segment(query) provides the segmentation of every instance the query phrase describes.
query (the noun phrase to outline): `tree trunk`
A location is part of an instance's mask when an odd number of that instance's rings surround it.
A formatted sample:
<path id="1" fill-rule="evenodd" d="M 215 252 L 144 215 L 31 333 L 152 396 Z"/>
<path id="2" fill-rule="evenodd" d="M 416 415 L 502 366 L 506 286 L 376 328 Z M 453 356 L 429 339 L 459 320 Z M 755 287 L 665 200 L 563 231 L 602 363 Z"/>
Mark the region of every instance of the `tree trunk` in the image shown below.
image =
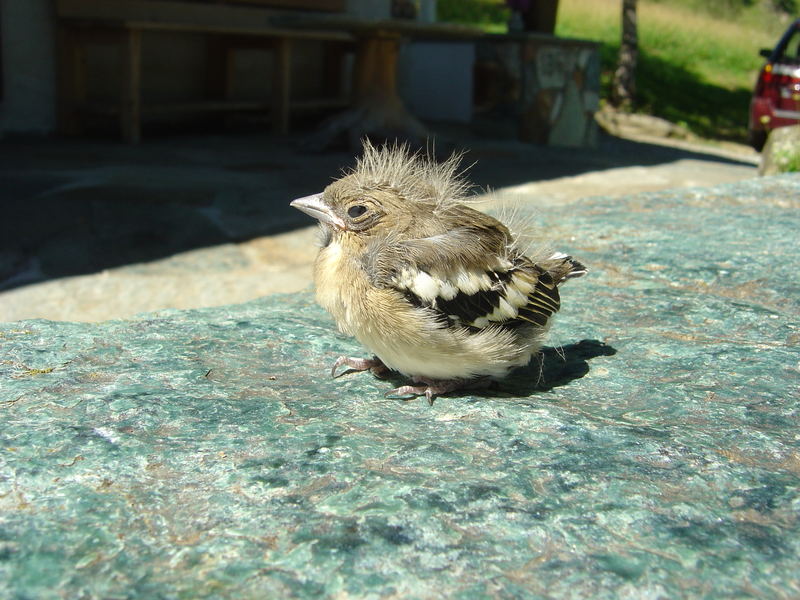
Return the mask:
<path id="1" fill-rule="evenodd" d="M 636 9 L 637 0 L 622 0 L 622 36 L 618 64 L 614 76 L 612 87 L 612 104 L 619 108 L 629 110 L 635 101 L 636 89 L 635 77 L 638 55 L 638 43 Z"/>
<path id="2" fill-rule="evenodd" d="M 559 0 L 533 0 L 528 9 L 522 12 L 523 26 L 525 31 L 554 34 L 556 22 Z"/>

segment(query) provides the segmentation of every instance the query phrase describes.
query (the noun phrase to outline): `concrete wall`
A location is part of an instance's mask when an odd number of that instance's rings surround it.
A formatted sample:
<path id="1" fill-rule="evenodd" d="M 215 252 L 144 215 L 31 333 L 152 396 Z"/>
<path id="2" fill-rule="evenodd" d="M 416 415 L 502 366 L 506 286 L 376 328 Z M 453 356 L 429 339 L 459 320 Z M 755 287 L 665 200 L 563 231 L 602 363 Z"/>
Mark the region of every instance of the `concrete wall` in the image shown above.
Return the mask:
<path id="1" fill-rule="evenodd" d="M 2 47 L 3 96 L 0 102 L 0 134 L 20 132 L 42 134 L 50 132 L 55 128 L 55 107 L 54 20 L 50 0 L 0 0 L 0 20 Z"/>
<path id="2" fill-rule="evenodd" d="M 473 68 L 475 61 L 475 43 L 454 41 L 442 42 L 414 41 L 402 46 L 398 63 L 398 82 L 401 96 L 407 107 L 414 115 L 423 119 L 467 123 L 473 119 Z"/>
<path id="3" fill-rule="evenodd" d="M 390 17 L 391 7 L 391 0 L 347 0 L 347 7 L 346 9 L 348 13 L 359 17 L 371 19 L 386 19 Z"/>

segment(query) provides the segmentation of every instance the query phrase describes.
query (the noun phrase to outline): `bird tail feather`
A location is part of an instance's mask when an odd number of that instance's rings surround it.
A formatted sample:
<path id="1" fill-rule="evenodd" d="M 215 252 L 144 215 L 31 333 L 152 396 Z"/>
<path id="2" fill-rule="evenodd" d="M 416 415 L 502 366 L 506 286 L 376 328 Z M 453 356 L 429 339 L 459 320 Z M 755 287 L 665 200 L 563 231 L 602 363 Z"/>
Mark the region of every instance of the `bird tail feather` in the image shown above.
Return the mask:
<path id="1" fill-rule="evenodd" d="M 583 276 L 587 274 L 588 270 L 584 264 L 570 256 L 560 252 L 556 252 L 545 261 L 547 270 L 552 274 L 556 282 L 562 282 L 566 280 Z"/>

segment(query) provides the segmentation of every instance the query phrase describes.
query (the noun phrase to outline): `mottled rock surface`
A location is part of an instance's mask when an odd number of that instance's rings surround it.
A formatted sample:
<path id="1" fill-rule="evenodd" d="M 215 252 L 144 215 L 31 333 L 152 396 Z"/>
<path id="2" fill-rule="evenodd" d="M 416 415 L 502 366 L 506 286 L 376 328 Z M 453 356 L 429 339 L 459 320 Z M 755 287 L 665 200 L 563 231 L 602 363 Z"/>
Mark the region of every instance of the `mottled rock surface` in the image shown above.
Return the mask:
<path id="1" fill-rule="evenodd" d="M 800 172 L 800 125 L 780 127 L 770 132 L 761 155 L 761 162 L 759 168 L 759 175 L 772 175 L 790 172 Z"/>
<path id="2" fill-rule="evenodd" d="M 800 445 L 798 418 L 800 280 L 795 249 L 800 222 L 800 176 L 781 176 L 713 188 L 595 199 L 541 216 L 560 249 L 574 253 L 591 268 L 590 276 L 564 285 L 563 307 L 542 362 L 485 393 L 406 402 L 382 398 L 392 383 L 356 373 L 332 381 L 327 372 L 336 355 L 361 353 L 356 342 L 339 336 L 310 295 L 273 296 L 248 304 L 193 311 L 159 313 L 99 324 L 29 321 L 0 325 L 0 598 L 161 598 L 396 597 L 400 598 L 567 597 L 607 598 L 790 597 L 800 589 Z"/>

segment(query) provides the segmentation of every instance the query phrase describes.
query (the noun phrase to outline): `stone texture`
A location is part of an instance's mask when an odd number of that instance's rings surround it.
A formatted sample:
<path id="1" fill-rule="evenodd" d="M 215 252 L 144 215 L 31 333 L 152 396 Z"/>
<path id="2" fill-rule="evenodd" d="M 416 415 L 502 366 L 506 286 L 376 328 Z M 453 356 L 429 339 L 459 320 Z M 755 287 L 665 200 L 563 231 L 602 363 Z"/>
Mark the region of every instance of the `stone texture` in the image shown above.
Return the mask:
<path id="1" fill-rule="evenodd" d="M 687 140 L 695 137 L 689 129 L 683 126 L 655 116 L 638 113 L 632 113 L 616 109 L 610 105 L 605 105 L 595 113 L 595 120 L 604 130 L 613 135 L 637 137 L 657 137 L 683 139 Z"/>
<path id="2" fill-rule="evenodd" d="M 792 251 L 800 223 L 800 176 L 782 176 L 710 188 L 595 199 L 539 215 L 549 236 L 591 266 L 590 276 L 564 286 L 564 306 L 543 359 L 487 393 L 405 402 L 381 397 L 392 384 L 362 373 L 331 380 L 327 369 L 338 354 L 360 354 L 357 343 L 337 335 L 310 295 L 273 296 L 247 304 L 191 311 L 171 311 L 97 324 L 34 321 L 0 324 L 0 598 L 266 598 L 270 597 L 543 598 L 791 597 L 800 587 L 800 448 L 798 420 L 800 278 Z"/>
<path id="3" fill-rule="evenodd" d="M 479 129 L 518 137 L 522 140 L 551 145 L 569 147 L 595 147 L 598 142 L 597 126 L 593 116 L 599 105 L 600 75 L 599 47 L 597 43 L 584 40 L 560 38 L 538 33 L 512 33 L 486 36 L 476 43 L 476 78 L 477 104 L 480 108 L 473 120 L 473 125 Z"/>
<path id="4" fill-rule="evenodd" d="M 800 171 L 800 125 L 783 127 L 772 130 L 762 151 L 759 175 L 773 175 L 781 173 Z"/>

